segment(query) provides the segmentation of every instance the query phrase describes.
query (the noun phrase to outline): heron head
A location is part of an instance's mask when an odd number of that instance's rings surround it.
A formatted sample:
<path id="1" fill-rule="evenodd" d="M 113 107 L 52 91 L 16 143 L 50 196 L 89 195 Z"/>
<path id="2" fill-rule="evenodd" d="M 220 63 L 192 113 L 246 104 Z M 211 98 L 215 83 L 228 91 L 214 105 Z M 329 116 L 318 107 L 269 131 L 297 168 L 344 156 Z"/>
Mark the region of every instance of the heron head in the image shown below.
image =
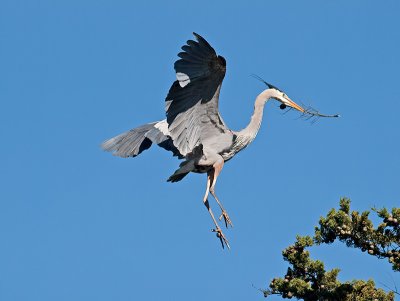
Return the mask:
<path id="1" fill-rule="evenodd" d="M 275 86 L 269 83 L 268 83 L 260 77 L 254 74 L 252 76 L 257 79 L 264 83 L 269 88 L 265 91 L 269 91 L 268 96 L 280 102 L 281 102 L 280 109 L 284 109 L 287 107 L 293 108 L 303 113 L 307 111 L 299 105 L 297 104 L 293 101 L 281 90 Z M 272 91 L 272 95 L 271 97 L 271 93 Z"/>
<path id="2" fill-rule="evenodd" d="M 303 113 L 305 112 L 305 109 L 303 108 L 292 100 L 282 91 L 276 87 L 270 84 L 265 82 L 265 83 L 271 91 L 272 89 L 273 94 L 272 98 L 280 102 L 281 102 L 280 108 L 283 109 L 287 108 L 285 107 L 290 107 L 295 109 Z"/>

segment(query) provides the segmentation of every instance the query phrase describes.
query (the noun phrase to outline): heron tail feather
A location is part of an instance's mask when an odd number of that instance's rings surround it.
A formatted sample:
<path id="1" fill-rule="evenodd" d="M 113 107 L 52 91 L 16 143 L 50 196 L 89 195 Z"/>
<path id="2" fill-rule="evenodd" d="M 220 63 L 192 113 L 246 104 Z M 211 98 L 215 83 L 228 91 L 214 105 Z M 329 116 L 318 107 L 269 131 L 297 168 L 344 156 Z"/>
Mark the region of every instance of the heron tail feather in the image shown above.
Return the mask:
<path id="1" fill-rule="evenodd" d="M 194 160 L 187 160 L 189 161 L 185 161 L 180 164 L 180 168 L 175 171 L 174 174 L 169 177 L 167 181 L 170 182 L 177 182 L 181 180 L 189 173 L 193 170 L 194 170 Z"/>
<path id="2" fill-rule="evenodd" d="M 189 172 L 185 173 L 179 173 L 177 174 L 175 173 L 169 177 L 167 181 L 172 183 L 177 182 L 183 179 Z"/>
<path id="3" fill-rule="evenodd" d="M 182 162 L 179 166 L 179 169 L 176 170 L 173 175 L 171 175 L 167 181 L 170 182 L 177 182 L 183 179 L 187 174 L 196 169 L 195 165 L 203 155 L 203 145 L 201 144 L 194 148 L 192 152 L 186 155 L 186 160 Z"/>

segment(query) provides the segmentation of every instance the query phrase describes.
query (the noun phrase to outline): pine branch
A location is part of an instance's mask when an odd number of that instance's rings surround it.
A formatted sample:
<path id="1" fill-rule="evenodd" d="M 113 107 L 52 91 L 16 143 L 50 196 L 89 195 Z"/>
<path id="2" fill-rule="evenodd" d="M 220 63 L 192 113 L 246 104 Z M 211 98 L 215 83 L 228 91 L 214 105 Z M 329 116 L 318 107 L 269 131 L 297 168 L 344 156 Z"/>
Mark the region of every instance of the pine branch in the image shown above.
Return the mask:
<path id="1" fill-rule="evenodd" d="M 340 210 L 332 209 L 326 217 L 320 217 L 319 226 L 315 228 L 315 236 L 297 236 L 296 242 L 283 251 L 283 257 L 290 265 L 284 278 L 274 278 L 271 282 L 268 289 L 263 290 L 264 296 L 279 295 L 284 298 L 295 298 L 307 301 L 317 301 L 321 300 L 332 301 L 342 300 L 347 301 L 393 301 L 397 290 L 386 292 L 382 289 L 376 287 L 373 280 L 354 280 L 341 283 L 337 278 L 340 269 L 325 270 L 323 262 L 311 259 L 308 248 L 314 245 L 329 244 L 337 239 L 350 247 L 358 248 L 363 251 L 378 258 L 387 258 L 392 265 L 394 271 L 400 271 L 400 257 L 399 253 L 400 237 L 399 231 L 400 209 L 396 208 L 392 209 L 391 213 L 386 209 L 373 209 L 383 221 L 376 229 L 369 218 L 369 211 L 360 214 L 356 211 L 350 212 L 350 200 L 343 197 L 340 201 Z"/>
<path id="2" fill-rule="evenodd" d="M 386 208 L 380 209 L 372 208 L 383 221 L 375 229 L 369 217 L 369 211 L 365 211 L 360 214 L 356 211 L 350 212 L 350 200 L 343 197 L 340 201 L 340 209 L 337 211 L 333 208 L 326 217 L 320 217 L 319 226 L 315 228 L 315 237 L 314 239 L 317 244 L 329 244 L 333 242 L 337 239 L 342 242 L 346 243 L 347 246 L 360 249 L 360 250 L 378 258 L 387 258 L 392 265 L 393 270 L 400 271 L 400 208 L 393 208 L 391 214 Z"/>

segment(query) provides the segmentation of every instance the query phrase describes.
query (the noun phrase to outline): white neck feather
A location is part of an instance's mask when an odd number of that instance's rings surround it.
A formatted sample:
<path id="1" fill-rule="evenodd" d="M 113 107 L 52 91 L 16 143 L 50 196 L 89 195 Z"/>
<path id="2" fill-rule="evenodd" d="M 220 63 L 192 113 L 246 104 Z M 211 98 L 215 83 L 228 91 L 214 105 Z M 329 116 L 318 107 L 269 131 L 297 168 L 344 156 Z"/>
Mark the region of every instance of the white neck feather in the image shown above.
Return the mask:
<path id="1" fill-rule="evenodd" d="M 274 89 L 267 89 L 258 95 L 255 101 L 253 114 L 249 123 L 244 129 L 235 133 L 244 143 L 243 148 L 249 144 L 253 141 L 257 134 L 261 125 L 263 114 L 264 107 L 267 101 L 271 98 L 275 96 L 276 92 Z"/>

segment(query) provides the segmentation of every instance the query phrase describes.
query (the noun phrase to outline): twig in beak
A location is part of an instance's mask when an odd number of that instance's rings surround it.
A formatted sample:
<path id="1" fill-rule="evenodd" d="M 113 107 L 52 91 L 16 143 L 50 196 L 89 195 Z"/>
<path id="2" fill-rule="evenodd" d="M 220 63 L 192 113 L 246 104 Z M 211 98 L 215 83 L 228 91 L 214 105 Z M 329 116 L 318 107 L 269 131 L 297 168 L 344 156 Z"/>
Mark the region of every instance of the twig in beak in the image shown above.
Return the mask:
<path id="1" fill-rule="evenodd" d="M 322 117 L 333 118 L 337 118 L 341 116 L 338 114 L 329 115 L 327 114 L 323 114 L 318 111 L 312 107 L 310 105 L 309 107 L 305 109 L 304 114 L 307 114 L 313 116 Z"/>
<path id="2" fill-rule="evenodd" d="M 302 113 L 301 117 L 307 116 L 309 117 L 305 119 L 308 120 L 314 117 L 317 117 L 317 121 L 320 117 L 329 118 L 337 118 L 341 116 L 339 114 L 335 114 L 331 115 L 325 114 L 320 113 L 319 111 L 310 106 L 308 106 Z M 274 88 L 278 90 L 280 90 L 279 89 L 272 85 L 268 83 L 260 77 L 258 75 L 252 74 L 251 76 L 262 82 L 270 88 Z M 293 108 L 289 107 L 289 110 L 286 111 L 285 114 Z M 280 107 L 281 109 L 285 109 L 285 107 Z M 303 107 L 307 107 L 305 106 L 303 105 Z"/>

